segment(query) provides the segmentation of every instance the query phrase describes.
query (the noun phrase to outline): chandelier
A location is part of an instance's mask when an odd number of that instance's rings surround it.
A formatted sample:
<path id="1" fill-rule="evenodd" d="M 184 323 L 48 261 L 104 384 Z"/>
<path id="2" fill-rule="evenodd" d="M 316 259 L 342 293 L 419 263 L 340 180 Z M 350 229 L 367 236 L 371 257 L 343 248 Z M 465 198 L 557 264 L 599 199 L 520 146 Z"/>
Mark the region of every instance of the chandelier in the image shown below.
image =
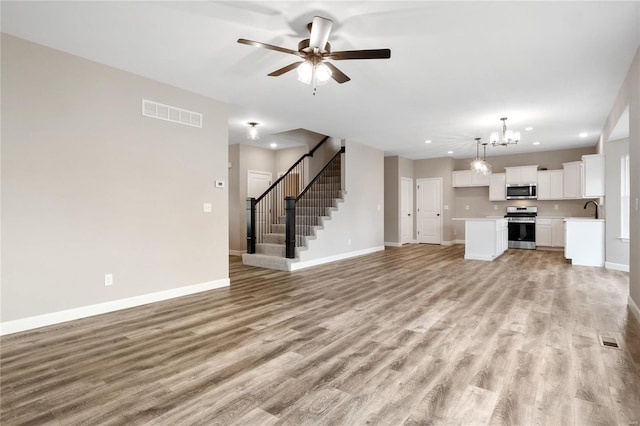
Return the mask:
<path id="1" fill-rule="evenodd" d="M 502 128 L 502 133 L 500 136 L 499 132 L 495 132 L 491 133 L 490 137 L 490 141 L 493 147 L 498 145 L 503 146 L 513 145 L 518 143 L 520 139 L 520 132 L 513 131 L 511 130 L 507 130 L 507 126 L 506 124 L 507 116 L 500 119 L 503 123 Z"/>
<path id="2" fill-rule="evenodd" d="M 490 164 L 486 160 L 486 149 L 487 143 L 481 143 L 481 138 L 475 138 L 476 144 L 476 158 L 472 161 L 470 165 L 472 170 L 479 174 L 486 175 L 491 174 L 492 168 Z M 479 155 L 479 148 L 482 144 L 484 152 L 482 160 Z"/>

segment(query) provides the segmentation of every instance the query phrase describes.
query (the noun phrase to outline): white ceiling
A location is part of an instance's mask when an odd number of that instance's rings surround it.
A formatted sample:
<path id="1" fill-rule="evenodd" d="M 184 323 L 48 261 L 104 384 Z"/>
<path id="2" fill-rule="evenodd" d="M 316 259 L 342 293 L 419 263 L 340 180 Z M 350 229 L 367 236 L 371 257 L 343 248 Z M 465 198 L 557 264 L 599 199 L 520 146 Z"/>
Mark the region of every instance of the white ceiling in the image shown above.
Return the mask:
<path id="1" fill-rule="evenodd" d="M 461 158 L 475 156 L 474 137 L 486 138 L 501 125 L 499 118 L 507 115 L 509 128 L 522 131 L 523 141 L 515 147 L 489 149 L 488 156 L 595 145 L 600 132 L 640 41 L 640 1 L 550 2 L 315 1 L 279 2 L 268 1 L 166 2 L 2 2 L 2 32 L 20 37 L 214 98 L 229 103 L 229 143 L 246 143 L 246 122 L 260 121 L 261 141 L 266 147 L 274 134 L 300 129 L 358 141 L 384 150 L 387 155 L 401 155 L 412 159 L 449 156 Z M 315 14 L 333 19 L 332 50 L 391 48 L 391 60 L 338 61 L 334 63 L 353 80 L 341 85 L 331 81 L 313 96 L 311 87 L 298 82 L 295 71 L 275 78 L 266 74 L 297 60 L 294 56 L 237 44 L 240 37 L 296 49 L 298 41 L 308 35 L 305 27 Z"/>

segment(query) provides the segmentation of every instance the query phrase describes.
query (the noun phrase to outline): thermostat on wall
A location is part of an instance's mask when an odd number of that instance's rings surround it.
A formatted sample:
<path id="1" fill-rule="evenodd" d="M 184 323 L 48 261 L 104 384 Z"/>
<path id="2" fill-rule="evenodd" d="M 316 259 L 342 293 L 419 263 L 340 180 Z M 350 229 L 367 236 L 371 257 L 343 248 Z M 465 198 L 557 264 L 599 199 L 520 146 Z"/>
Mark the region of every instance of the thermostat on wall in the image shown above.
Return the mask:
<path id="1" fill-rule="evenodd" d="M 218 188 L 224 188 L 224 181 L 220 180 L 216 180 L 218 181 L 215 181 L 215 187 Z"/>

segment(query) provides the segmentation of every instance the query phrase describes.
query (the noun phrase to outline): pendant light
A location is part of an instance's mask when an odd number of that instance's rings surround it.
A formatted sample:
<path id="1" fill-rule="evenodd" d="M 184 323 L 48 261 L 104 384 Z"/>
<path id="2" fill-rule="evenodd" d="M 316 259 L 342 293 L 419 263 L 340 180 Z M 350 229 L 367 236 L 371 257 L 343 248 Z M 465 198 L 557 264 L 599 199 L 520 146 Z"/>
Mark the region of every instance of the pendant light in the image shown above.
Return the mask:
<path id="1" fill-rule="evenodd" d="M 479 174 L 486 175 L 491 173 L 492 169 L 491 165 L 486 162 L 486 147 L 487 143 L 481 143 L 481 138 L 475 138 L 476 144 L 476 158 L 471 162 L 470 166 L 471 170 L 472 170 Z M 483 159 L 481 159 L 479 153 L 479 148 L 481 144 L 484 150 Z"/>

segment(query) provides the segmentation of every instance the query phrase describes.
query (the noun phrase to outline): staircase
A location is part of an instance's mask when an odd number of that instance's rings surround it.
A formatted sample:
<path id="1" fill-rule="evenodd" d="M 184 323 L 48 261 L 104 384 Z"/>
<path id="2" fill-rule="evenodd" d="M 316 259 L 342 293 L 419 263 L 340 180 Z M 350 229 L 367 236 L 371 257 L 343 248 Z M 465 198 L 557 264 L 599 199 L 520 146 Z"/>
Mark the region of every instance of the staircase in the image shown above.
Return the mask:
<path id="1" fill-rule="evenodd" d="M 343 147 L 298 195 L 285 195 L 287 191 L 276 190 L 276 184 L 256 200 L 249 199 L 247 205 L 248 226 L 247 233 L 247 253 L 243 254 L 243 264 L 286 271 L 291 270 L 291 264 L 298 261 L 300 250 L 308 250 L 309 242 L 318 237 L 318 232 L 324 228 L 326 222 L 330 220 L 332 212 L 337 210 L 342 199 L 342 161 Z M 281 178 L 286 183 L 286 175 Z M 275 192 L 276 196 L 269 194 Z"/>

